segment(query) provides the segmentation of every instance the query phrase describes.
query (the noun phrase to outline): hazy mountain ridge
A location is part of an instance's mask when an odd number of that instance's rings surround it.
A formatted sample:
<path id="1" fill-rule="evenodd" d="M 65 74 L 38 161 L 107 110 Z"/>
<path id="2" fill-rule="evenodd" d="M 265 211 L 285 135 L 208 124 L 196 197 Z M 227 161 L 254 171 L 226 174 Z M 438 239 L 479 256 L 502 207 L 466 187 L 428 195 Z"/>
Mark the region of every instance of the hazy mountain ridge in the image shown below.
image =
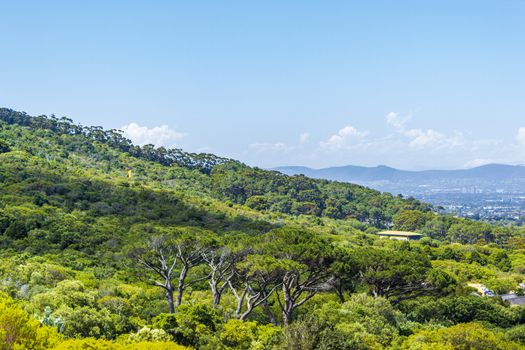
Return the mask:
<path id="1" fill-rule="evenodd" d="M 432 170 L 414 171 L 402 170 L 386 166 L 369 167 L 355 166 L 351 165 L 316 169 L 299 166 L 287 166 L 277 167 L 272 169 L 286 174 L 291 175 L 303 174 L 310 177 L 349 182 L 354 181 L 388 181 L 395 182 L 400 181 L 446 179 L 454 180 L 461 179 L 473 179 L 496 181 L 502 181 L 517 178 L 525 178 L 525 166 L 521 165 L 490 164 L 468 169 L 448 170 Z"/>

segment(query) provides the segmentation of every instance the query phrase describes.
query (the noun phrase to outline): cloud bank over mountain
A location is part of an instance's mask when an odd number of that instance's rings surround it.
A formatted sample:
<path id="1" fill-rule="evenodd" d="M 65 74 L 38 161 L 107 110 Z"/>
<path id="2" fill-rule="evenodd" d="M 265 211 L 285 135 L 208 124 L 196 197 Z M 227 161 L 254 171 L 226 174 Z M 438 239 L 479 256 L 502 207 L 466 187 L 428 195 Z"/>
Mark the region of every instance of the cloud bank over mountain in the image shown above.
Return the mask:
<path id="1" fill-rule="evenodd" d="M 298 141 L 292 142 L 281 140 L 270 142 L 259 142 L 250 144 L 243 158 L 256 165 L 271 167 L 281 165 L 302 164 L 314 167 L 331 166 L 350 163 L 371 166 L 382 164 L 402 168 L 416 170 L 435 168 L 469 168 L 492 163 L 525 164 L 525 126 L 515 131 L 510 130 L 509 134 L 516 135 L 505 139 L 497 138 L 476 137 L 468 130 L 442 130 L 419 126 L 420 120 L 412 113 L 403 114 L 396 112 L 389 112 L 384 116 L 383 124 L 368 130 L 358 128 L 351 120 L 358 121 L 360 118 L 349 118 L 349 122 L 336 130 L 330 135 L 324 136 L 315 131 L 303 132 Z"/>

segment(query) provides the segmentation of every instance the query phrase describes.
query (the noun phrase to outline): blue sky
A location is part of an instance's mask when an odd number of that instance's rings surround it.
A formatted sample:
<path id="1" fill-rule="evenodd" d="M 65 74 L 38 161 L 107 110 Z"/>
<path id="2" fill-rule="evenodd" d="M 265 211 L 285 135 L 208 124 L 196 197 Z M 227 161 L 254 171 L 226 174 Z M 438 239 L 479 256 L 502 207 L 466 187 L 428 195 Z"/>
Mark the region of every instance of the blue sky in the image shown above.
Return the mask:
<path id="1" fill-rule="evenodd" d="M 401 1 L 193 1 L 18 1 L 0 1 L 0 105 L 31 113 L 65 115 L 83 124 L 125 129 L 128 136 L 138 143 L 149 142 L 232 157 L 257 166 L 302 165 L 317 167 L 348 164 L 367 165 L 383 164 L 408 169 L 459 168 L 492 162 L 525 164 L 525 0 L 476 1 L 458 0 Z"/>

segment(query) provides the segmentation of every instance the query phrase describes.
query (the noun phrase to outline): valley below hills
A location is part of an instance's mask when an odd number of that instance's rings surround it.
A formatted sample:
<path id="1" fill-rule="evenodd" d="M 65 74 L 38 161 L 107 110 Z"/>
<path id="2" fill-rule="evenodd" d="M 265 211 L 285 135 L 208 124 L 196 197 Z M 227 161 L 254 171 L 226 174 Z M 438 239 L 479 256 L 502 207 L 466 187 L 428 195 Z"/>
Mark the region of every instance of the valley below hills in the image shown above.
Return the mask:
<path id="1" fill-rule="evenodd" d="M 412 197 L 430 203 L 448 213 L 479 220 L 498 222 L 510 222 L 522 225 L 525 215 L 525 166 L 519 165 L 489 164 L 469 169 L 409 171 L 401 170 L 386 166 L 369 167 L 351 166 L 328 167 L 320 169 L 298 166 L 287 166 L 277 167 L 272 169 L 291 176 L 301 174 L 314 178 L 354 183 L 358 184 L 395 195 L 401 194 L 405 197 Z"/>

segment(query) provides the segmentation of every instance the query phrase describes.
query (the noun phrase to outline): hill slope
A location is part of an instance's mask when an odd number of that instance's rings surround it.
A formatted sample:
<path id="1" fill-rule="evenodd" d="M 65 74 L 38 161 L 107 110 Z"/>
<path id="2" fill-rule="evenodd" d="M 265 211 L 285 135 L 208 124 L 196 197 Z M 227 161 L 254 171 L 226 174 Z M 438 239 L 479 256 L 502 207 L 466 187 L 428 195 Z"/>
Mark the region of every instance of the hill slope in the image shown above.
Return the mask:
<path id="1" fill-rule="evenodd" d="M 164 183 L 171 181 L 176 185 L 181 181 L 174 181 L 177 177 L 184 176 L 186 191 L 206 192 L 210 196 L 222 200 L 227 199 L 239 204 L 246 204 L 252 208 L 296 215 L 304 214 L 329 217 L 338 219 L 351 218 L 380 227 L 385 227 L 391 224 L 392 217 L 401 209 L 420 209 L 426 211 L 430 210 L 430 206 L 414 200 L 408 201 L 356 185 L 316 180 L 300 176 L 286 176 L 278 173 L 249 167 L 239 162 L 206 154 L 190 154 L 178 149 L 155 148 L 151 145 L 140 147 L 134 145 L 117 130 L 104 131 L 99 127 L 84 127 L 77 125 L 66 119 L 49 118 L 42 116 L 33 118 L 25 114 L 6 109 L 0 109 L 0 120 L 12 128 L 11 132 L 20 133 L 23 127 L 33 130 L 33 134 L 25 133 L 23 138 L 2 136 L 12 144 L 12 148 L 51 158 L 60 159 L 69 154 L 80 156 L 92 166 L 101 169 L 127 171 L 131 165 L 112 159 L 121 157 L 119 153 L 138 159 L 160 164 L 170 170 L 170 175 L 162 174 Z M 136 180 L 147 177 L 138 169 L 132 169 Z M 101 168 L 96 164 L 102 162 L 105 165 Z"/>

